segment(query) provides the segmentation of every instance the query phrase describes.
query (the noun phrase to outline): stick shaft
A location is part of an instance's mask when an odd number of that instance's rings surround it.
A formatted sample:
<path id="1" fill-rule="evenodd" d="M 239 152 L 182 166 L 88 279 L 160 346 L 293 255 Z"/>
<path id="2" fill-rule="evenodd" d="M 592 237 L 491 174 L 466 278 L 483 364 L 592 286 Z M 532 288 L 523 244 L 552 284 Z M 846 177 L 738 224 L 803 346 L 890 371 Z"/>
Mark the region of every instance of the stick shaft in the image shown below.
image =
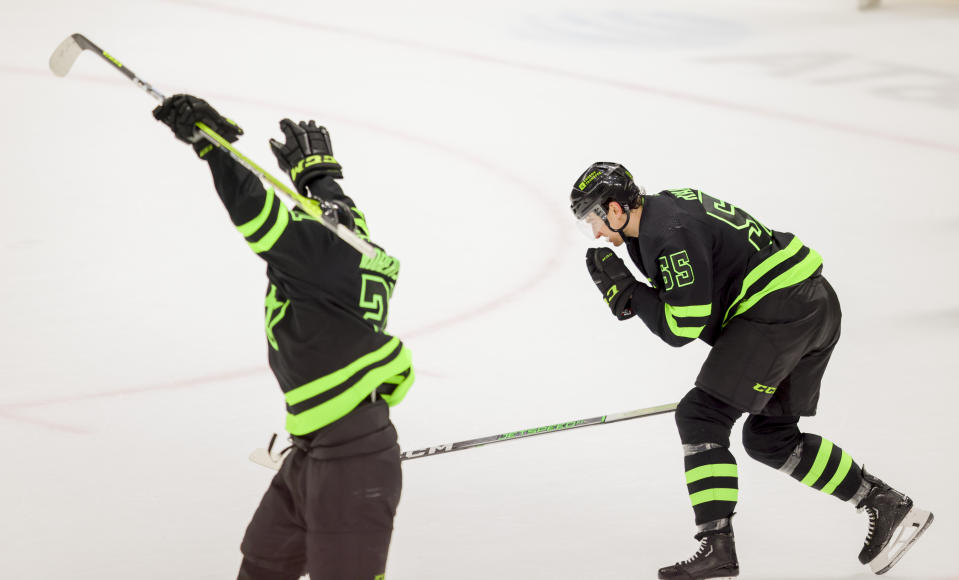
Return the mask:
<path id="1" fill-rule="evenodd" d="M 285 194 L 305 211 L 347 243 L 361 253 L 371 258 L 376 256 L 376 251 L 373 246 L 361 238 L 353 231 L 338 223 L 332 223 L 324 216 L 322 207 L 319 203 L 303 196 L 270 174 L 244 155 L 209 127 L 202 123 L 197 123 L 197 127 L 204 138 L 225 151 L 236 161 L 252 172 L 278 189 Z"/>
<path id="2" fill-rule="evenodd" d="M 354 232 L 341 224 L 330 221 L 324 214 L 320 203 L 305 197 L 296 192 L 244 155 L 209 127 L 202 123 L 197 123 L 197 128 L 203 138 L 226 152 L 236 161 L 263 180 L 277 188 L 321 224 L 362 254 L 372 258 L 376 256 L 376 250 L 369 242 L 361 238 Z M 165 96 L 139 77 L 121 62 L 81 34 L 75 33 L 60 45 L 51 58 L 51 69 L 59 76 L 64 76 L 69 70 L 79 51 L 67 49 L 72 42 L 82 50 L 88 50 L 95 53 L 139 87 L 159 102 L 164 102 Z"/>
<path id="3" fill-rule="evenodd" d="M 677 403 L 663 405 L 586 419 L 582 419 L 556 424 L 510 432 L 430 447 L 401 453 L 401 461 L 425 457 L 507 441 L 558 432 L 583 427 L 605 424 L 667 413 L 675 411 Z M 250 456 L 250 461 L 274 470 L 279 470 L 286 455 L 272 453 L 272 439 L 270 448 L 256 448 Z"/>
<path id="4" fill-rule="evenodd" d="M 148 83 L 139 78 L 133 71 L 126 67 L 117 59 L 103 50 L 91 41 L 81 34 L 77 33 L 70 36 L 82 49 L 91 51 L 97 54 L 117 70 L 123 74 L 130 80 L 157 100 L 161 102 L 165 99 L 164 95 L 157 91 Z"/>
<path id="5" fill-rule="evenodd" d="M 663 405 L 586 419 L 582 419 L 494 435 L 452 443 L 438 445 L 416 450 L 402 452 L 401 460 L 407 460 L 425 457 L 507 441 L 558 432 L 578 428 L 604 424 L 673 412 L 678 407 L 676 403 Z"/>

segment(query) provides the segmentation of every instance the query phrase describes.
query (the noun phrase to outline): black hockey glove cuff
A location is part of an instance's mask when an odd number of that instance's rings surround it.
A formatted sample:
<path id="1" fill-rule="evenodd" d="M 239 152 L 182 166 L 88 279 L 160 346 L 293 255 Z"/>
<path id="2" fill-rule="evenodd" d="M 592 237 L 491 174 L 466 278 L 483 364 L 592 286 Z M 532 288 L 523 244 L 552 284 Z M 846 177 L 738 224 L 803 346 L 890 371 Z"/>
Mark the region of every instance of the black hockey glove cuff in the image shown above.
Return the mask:
<path id="1" fill-rule="evenodd" d="M 235 142 L 244 131 L 234 122 L 221 115 L 205 101 L 191 95 L 178 94 L 168 98 L 153 110 L 153 116 L 158 120 L 168 126 L 179 140 L 193 145 L 194 149 L 202 159 L 215 146 L 203 137 L 197 128 L 196 123 L 202 122 L 228 142 Z"/>
<path id="2" fill-rule="evenodd" d="M 329 133 L 325 127 L 316 125 L 314 121 L 295 123 L 289 119 L 282 119 L 279 124 L 284 136 L 284 143 L 271 139 L 270 144 L 281 170 L 288 172 L 297 190 L 304 195 L 308 194 L 307 184 L 319 177 L 328 176 L 338 180 L 343 177 L 341 165 L 334 159 Z"/>
<path id="3" fill-rule="evenodd" d="M 635 315 L 630 304 L 633 290 L 638 283 L 620 258 L 608 248 L 588 248 L 586 255 L 586 265 L 594 283 L 603 295 L 613 314 L 620 320 L 625 320 Z"/>

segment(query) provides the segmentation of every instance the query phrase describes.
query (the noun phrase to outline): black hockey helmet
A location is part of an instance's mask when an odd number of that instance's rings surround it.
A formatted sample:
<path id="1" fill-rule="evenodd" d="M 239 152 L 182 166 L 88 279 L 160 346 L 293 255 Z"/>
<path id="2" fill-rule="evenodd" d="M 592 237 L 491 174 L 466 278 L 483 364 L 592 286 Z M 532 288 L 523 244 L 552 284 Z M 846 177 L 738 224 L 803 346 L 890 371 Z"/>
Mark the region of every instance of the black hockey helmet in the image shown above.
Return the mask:
<path id="1" fill-rule="evenodd" d="M 606 221 L 606 206 L 611 201 L 617 201 L 627 210 L 642 206 L 645 190 L 634 183 L 632 174 L 621 164 L 609 162 L 595 162 L 576 180 L 570 195 L 570 207 L 576 219 L 581 220 L 585 218 L 592 212 Z"/>

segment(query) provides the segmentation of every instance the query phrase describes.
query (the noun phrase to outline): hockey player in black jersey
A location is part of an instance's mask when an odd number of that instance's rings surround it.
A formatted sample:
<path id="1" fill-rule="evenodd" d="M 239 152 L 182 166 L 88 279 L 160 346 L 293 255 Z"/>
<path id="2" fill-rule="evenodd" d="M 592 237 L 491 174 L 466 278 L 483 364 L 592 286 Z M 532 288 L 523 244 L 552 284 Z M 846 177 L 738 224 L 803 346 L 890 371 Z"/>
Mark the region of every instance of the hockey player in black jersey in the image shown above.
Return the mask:
<path id="1" fill-rule="evenodd" d="M 293 445 L 250 522 L 241 545 L 242 557 L 239 580 L 293 580 L 308 572 L 313 580 L 382 580 L 401 486 L 400 458 L 397 435 L 389 417 L 389 407 L 401 402 L 414 379 L 410 353 L 400 340 L 385 332 L 389 302 L 397 277 L 400 263 L 377 246 L 376 258 L 364 257 L 299 208 L 289 210 L 257 177 L 219 149 L 195 137 L 196 123 L 201 121 L 232 143 L 243 131 L 200 98 L 176 94 L 154 110 L 154 116 L 172 129 L 177 138 L 193 144 L 197 154 L 209 164 L 217 191 L 232 220 L 253 251 L 266 261 L 268 284 L 265 302 L 265 326 L 269 364 L 286 398 L 286 423 Z M 326 203 L 327 213 L 368 241 L 369 236 L 364 216 L 334 180 L 342 178 L 342 168 L 333 156 L 329 136 L 324 126 L 284 119 L 280 124 L 286 142 L 271 141 L 272 151 L 301 194 Z"/>
<path id="2" fill-rule="evenodd" d="M 890 569 L 934 519 L 931 513 L 918 508 L 912 500 L 865 471 L 842 448 L 823 437 L 798 430 L 798 418 L 816 413 L 821 379 L 840 334 L 840 305 L 835 293 L 822 274 L 822 258 L 793 234 L 770 230 L 740 208 L 693 189 L 678 189 L 647 196 L 621 164 L 596 162 L 576 180 L 570 198 L 574 216 L 588 225 L 594 238 L 604 238 L 615 247 L 625 244 L 631 259 L 651 285 L 639 283 L 610 248 L 589 248 L 586 257 L 587 269 L 614 315 L 621 321 L 637 315 L 648 328 L 672 346 L 681 346 L 699 338 L 712 347 L 693 387 L 680 402 L 675 416 L 684 453 L 685 477 L 695 517 L 700 548 L 690 559 L 658 570 L 660 579 L 696 580 L 737 576 L 739 569 L 731 523 L 738 496 L 738 470 L 728 442 L 733 423 L 744 413 L 743 444 L 749 456 L 790 476 L 804 484 L 849 503 L 868 514 L 868 533 L 858 559 L 879 575 Z"/>

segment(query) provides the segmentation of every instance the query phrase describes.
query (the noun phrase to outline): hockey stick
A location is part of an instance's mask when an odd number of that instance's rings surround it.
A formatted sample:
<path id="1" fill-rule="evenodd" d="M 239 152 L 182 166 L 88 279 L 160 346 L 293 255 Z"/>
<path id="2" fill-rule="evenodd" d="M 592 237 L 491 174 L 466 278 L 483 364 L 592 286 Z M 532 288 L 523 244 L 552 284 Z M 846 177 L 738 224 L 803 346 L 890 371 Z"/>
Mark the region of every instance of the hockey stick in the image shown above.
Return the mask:
<path id="1" fill-rule="evenodd" d="M 400 453 L 402 461 L 425 457 L 507 441 L 570 430 L 576 428 L 606 424 L 667 413 L 675 411 L 677 404 L 671 403 L 642 409 L 538 427 L 434 446 Z M 250 456 L 250 461 L 275 470 L 279 469 L 284 457 L 282 453 L 275 454 L 271 451 L 277 435 L 274 435 L 268 448 L 257 448 Z"/>
<path id="2" fill-rule="evenodd" d="M 228 142 L 206 125 L 202 123 L 196 123 L 197 128 L 201 136 L 217 147 L 224 150 L 235 160 L 263 180 L 276 187 L 311 216 L 341 239 L 365 255 L 372 258 L 376 256 L 376 250 L 371 244 L 343 225 L 329 221 L 324 214 L 324 204 L 308 198 L 291 189 L 241 153 Z M 114 57 L 101 49 L 81 34 L 75 33 L 65 39 L 52 54 L 49 60 L 50 69 L 56 76 L 63 77 L 67 75 L 78 57 L 85 49 L 97 54 L 139 87 L 159 102 L 164 102 L 165 96 L 141 79 Z"/>

